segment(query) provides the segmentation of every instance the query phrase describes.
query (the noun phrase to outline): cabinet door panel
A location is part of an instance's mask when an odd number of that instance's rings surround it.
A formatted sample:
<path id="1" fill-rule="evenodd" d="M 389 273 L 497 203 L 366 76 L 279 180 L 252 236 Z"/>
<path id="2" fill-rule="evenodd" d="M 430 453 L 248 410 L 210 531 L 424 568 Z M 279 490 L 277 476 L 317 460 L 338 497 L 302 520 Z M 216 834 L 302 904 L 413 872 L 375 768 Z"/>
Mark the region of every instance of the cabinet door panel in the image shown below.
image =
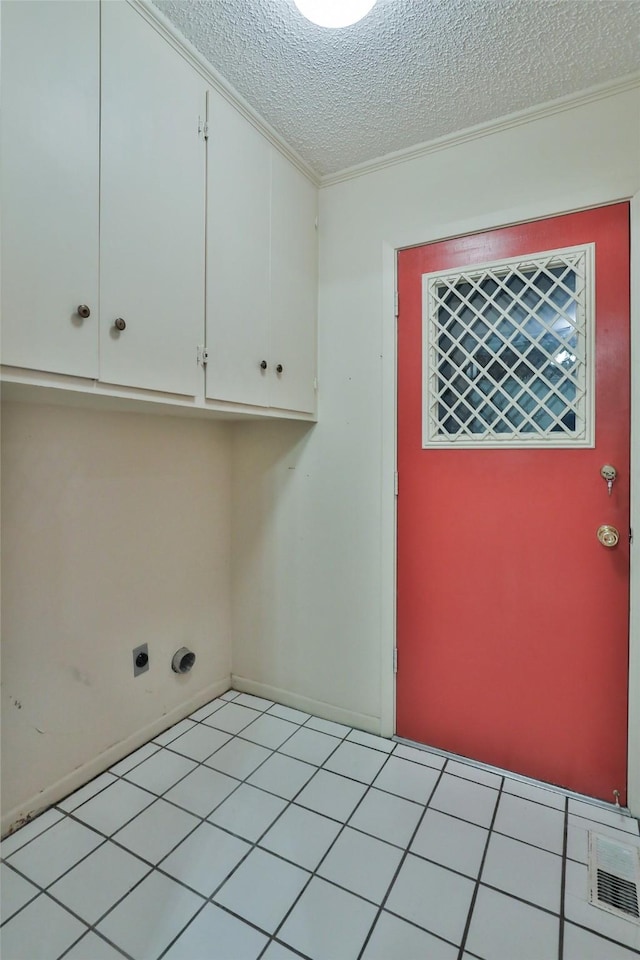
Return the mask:
<path id="1" fill-rule="evenodd" d="M 271 378 L 270 404 L 274 407 L 312 413 L 315 409 L 316 329 L 317 271 L 317 233 L 315 227 L 317 211 L 317 193 L 313 185 L 281 154 L 274 150 L 272 162 L 271 295 L 272 311 L 271 340 L 271 359 L 274 365 L 282 364 L 283 372 Z"/>
<path id="2" fill-rule="evenodd" d="M 267 406 L 270 370 L 261 371 L 260 362 L 269 361 L 268 334 L 270 303 L 269 265 L 271 145 L 221 96 L 211 90 L 209 97 L 208 181 L 207 222 L 207 345 L 209 357 L 207 367 L 206 392 L 207 398 Z"/>
<path id="3" fill-rule="evenodd" d="M 197 364 L 197 349 L 204 336 L 204 271 L 205 147 L 198 130 L 199 115 L 204 120 L 206 88 L 198 74 L 131 6 L 121 0 L 102 4 L 101 291 L 100 379 L 111 383 L 194 396 L 199 390 L 203 374 Z M 120 333 L 113 324 L 117 317 L 124 320 L 127 328 Z"/>
<path id="4" fill-rule="evenodd" d="M 99 38 L 99 6 L 97 2 L 35 2 L 3 2 L 1 13 L 2 49 L 2 198 L 2 363 L 89 378 L 97 377 L 98 356 Z M 76 311 L 81 303 L 91 309 L 90 317 L 83 320 Z"/>

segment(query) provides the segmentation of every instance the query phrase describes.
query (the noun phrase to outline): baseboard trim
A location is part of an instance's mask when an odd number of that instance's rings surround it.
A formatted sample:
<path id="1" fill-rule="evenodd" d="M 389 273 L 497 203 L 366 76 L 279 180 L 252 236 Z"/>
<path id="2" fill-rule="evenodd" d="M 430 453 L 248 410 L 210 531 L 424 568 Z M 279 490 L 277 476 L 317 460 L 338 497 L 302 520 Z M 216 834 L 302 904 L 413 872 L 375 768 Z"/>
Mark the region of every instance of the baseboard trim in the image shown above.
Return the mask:
<path id="1" fill-rule="evenodd" d="M 1 815 L 1 834 L 3 838 L 21 827 L 48 808 L 84 785 L 135 750 L 229 689 L 231 685 L 231 677 L 227 676 L 215 682 L 172 710 L 143 727 L 124 740 L 112 746 L 23 803 Z"/>
<path id="2" fill-rule="evenodd" d="M 381 729 L 381 718 L 348 710 L 328 703 L 303 696 L 297 693 L 234 674 L 232 674 L 231 683 L 233 689 L 269 699 L 286 706 L 306 712 L 323 719 L 344 724 L 370 733 L 380 735 Z"/>

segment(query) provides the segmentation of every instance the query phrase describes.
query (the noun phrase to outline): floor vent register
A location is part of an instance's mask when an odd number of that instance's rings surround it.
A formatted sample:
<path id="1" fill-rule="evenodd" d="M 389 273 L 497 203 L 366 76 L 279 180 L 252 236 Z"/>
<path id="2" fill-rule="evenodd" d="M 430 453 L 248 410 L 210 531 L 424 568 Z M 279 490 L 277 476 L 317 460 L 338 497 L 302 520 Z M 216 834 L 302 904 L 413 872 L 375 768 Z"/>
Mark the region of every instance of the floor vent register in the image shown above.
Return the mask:
<path id="1" fill-rule="evenodd" d="M 640 923 L 640 849 L 634 845 L 626 844 L 590 831 L 589 836 L 589 863 L 590 903 L 599 908 L 626 919 Z"/>

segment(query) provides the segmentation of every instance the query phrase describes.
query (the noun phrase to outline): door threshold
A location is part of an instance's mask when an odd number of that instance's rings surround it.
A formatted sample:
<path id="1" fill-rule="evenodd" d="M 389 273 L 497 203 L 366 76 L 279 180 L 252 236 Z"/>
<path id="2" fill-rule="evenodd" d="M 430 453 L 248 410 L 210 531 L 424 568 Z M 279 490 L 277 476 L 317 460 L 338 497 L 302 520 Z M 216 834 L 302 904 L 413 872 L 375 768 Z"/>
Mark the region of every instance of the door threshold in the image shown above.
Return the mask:
<path id="1" fill-rule="evenodd" d="M 474 768 L 488 772 L 553 792 L 559 793 L 566 797 L 587 803 L 598 808 L 619 813 L 634 819 L 628 808 L 605 801 L 523 775 L 434 747 L 397 736 L 392 736 L 394 741 L 416 749 L 421 750 L 463 763 Z"/>

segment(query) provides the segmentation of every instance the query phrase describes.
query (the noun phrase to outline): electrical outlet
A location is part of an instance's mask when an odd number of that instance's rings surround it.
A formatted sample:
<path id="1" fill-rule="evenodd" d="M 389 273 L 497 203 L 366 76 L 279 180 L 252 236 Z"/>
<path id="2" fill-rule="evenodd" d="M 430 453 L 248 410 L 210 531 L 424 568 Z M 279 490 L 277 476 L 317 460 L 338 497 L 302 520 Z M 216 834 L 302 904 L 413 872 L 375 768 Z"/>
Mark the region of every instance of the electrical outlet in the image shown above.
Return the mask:
<path id="1" fill-rule="evenodd" d="M 148 645 L 145 643 L 133 649 L 133 672 L 135 677 L 149 670 L 149 662 Z"/>

